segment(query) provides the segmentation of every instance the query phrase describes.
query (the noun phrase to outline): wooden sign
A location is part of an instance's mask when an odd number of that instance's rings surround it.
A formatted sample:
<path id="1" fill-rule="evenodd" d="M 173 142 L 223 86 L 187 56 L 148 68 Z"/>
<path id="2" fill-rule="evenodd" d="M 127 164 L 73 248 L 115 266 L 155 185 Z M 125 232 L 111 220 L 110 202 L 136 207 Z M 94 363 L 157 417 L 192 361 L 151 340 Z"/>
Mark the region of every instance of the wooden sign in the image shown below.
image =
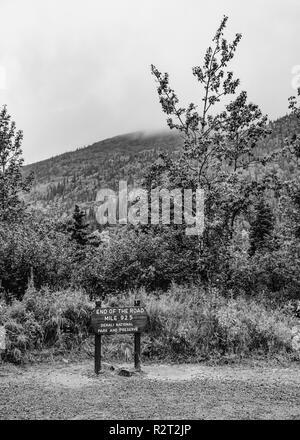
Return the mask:
<path id="1" fill-rule="evenodd" d="M 103 335 L 122 333 L 124 334 L 137 333 L 144 331 L 147 325 L 148 317 L 144 307 L 136 306 L 124 307 L 120 308 L 116 307 L 110 308 L 96 308 L 92 315 L 91 322 L 92 327 L 95 333 Z"/>
<path id="2" fill-rule="evenodd" d="M 134 359 L 135 369 L 140 372 L 141 368 L 141 332 L 145 330 L 148 322 L 148 316 L 145 308 L 140 306 L 140 301 L 136 300 L 134 306 L 124 307 L 101 307 L 101 301 L 96 301 L 96 307 L 91 317 L 91 326 L 95 334 L 95 371 L 97 376 L 101 370 L 101 335 L 124 334 L 134 334 Z"/>

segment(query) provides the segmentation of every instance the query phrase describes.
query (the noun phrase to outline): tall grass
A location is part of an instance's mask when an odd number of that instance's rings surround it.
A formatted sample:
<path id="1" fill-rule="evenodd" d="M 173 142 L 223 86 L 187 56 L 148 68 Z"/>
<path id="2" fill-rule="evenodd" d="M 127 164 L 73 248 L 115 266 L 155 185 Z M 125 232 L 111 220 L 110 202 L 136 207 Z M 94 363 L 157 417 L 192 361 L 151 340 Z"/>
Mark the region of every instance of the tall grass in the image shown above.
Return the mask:
<path id="1" fill-rule="evenodd" d="M 146 307 L 149 314 L 149 327 L 143 338 L 143 355 L 152 358 L 168 359 L 175 361 L 192 361 L 234 359 L 256 355 L 271 357 L 278 354 L 291 359 L 299 359 L 299 353 L 293 349 L 292 341 L 294 337 L 295 326 L 300 323 L 292 314 L 287 304 L 283 307 L 269 304 L 262 299 L 241 297 L 227 298 L 214 289 L 205 290 L 195 286 L 187 287 L 174 285 L 165 293 L 158 294 L 154 293 L 149 295 L 143 290 L 133 292 L 118 299 L 119 303 L 128 304 L 133 304 L 135 298 L 139 298 Z M 114 305 L 115 298 L 108 300 L 108 305 Z"/>
<path id="2" fill-rule="evenodd" d="M 272 305 L 261 299 L 238 297 L 225 297 L 215 290 L 205 290 L 195 286 L 186 287 L 173 285 L 167 292 L 149 294 L 142 290 L 107 298 L 102 306 L 122 306 L 134 304 L 134 299 L 138 298 L 148 311 L 149 317 L 148 329 L 143 335 L 143 358 L 170 361 L 200 361 L 212 359 L 218 361 L 255 356 L 273 357 L 279 355 L 289 359 L 300 359 L 299 353 L 292 342 L 295 337 L 295 329 L 300 322 L 292 314 L 288 304 L 284 306 Z M 10 306 L 0 306 L 0 325 L 5 325 L 7 333 L 7 349 L 4 355 L 5 360 L 18 363 L 32 359 L 33 351 L 51 350 L 55 353 L 65 353 L 74 349 L 78 350 L 89 345 L 91 354 L 93 341 L 90 332 L 90 316 L 94 305 L 83 292 L 68 290 L 53 293 L 45 289 L 40 291 L 30 288 L 26 293 L 22 301 L 16 301 Z M 120 357 L 125 342 L 132 342 L 132 336 L 127 335 L 104 336 L 103 353 L 104 358 Z"/>
<path id="3" fill-rule="evenodd" d="M 9 307 L 2 306 L 0 309 L 0 324 L 4 324 L 7 335 L 7 347 L 4 357 L 5 360 L 18 363 L 31 359 L 33 351 L 40 351 L 46 349 L 53 349 L 54 353 L 63 353 L 74 348 L 78 348 L 86 340 L 89 335 L 89 328 L 90 316 L 93 306 L 86 295 L 79 291 L 66 290 L 58 292 L 51 292 L 46 289 L 39 291 L 31 287 L 27 291 L 22 301 L 16 301 Z"/>

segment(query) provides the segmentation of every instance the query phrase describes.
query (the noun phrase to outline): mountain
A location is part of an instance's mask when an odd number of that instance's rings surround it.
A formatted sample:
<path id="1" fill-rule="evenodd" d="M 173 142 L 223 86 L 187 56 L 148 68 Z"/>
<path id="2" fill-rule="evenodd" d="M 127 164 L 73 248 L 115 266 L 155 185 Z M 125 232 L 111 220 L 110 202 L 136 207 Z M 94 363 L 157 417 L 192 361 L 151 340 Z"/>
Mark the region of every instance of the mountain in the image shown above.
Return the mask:
<path id="1" fill-rule="evenodd" d="M 68 212 L 73 211 L 75 203 L 80 204 L 82 208 L 87 208 L 93 204 L 97 191 L 101 188 L 117 189 L 119 179 L 127 180 L 128 184 L 138 183 L 145 168 L 155 160 L 161 151 L 177 151 L 183 143 L 180 135 L 170 132 L 163 132 L 149 135 L 142 132 L 137 132 L 114 137 L 98 142 L 86 147 L 62 154 L 39 162 L 24 166 L 23 170 L 25 175 L 33 172 L 35 177 L 32 191 L 26 198 L 27 202 L 43 210 L 57 209 L 61 212 Z"/>
<path id="2" fill-rule="evenodd" d="M 144 169 L 155 161 L 161 151 L 175 152 L 180 148 L 183 142 L 181 137 L 173 132 L 162 132 L 150 135 L 142 132 L 137 132 L 114 137 L 98 142 L 86 147 L 62 154 L 24 167 L 25 174 L 33 171 L 35 178 L 31 193 L 26 196 L 26 201 L 32 205 L 47 212 L 54 210 L 60 214 L 72 212 L 76 203 L 84 209 L 90 208 L 95 200 L 97 191 L 101 188 L 117 189 L 119 180 L 127 180 L 128 184 L 139 183 Z M 279 149 L 283 144 L 286 137 L 293 133 L 300 132 L 300 122 L 288 115 L 270 123 L 272 134 L 260 144 L 259 148 L 263 154 Z M 279 166 L 288 174 L 293 173 L 292 165 L 284 161 L 279 161 Z"/>

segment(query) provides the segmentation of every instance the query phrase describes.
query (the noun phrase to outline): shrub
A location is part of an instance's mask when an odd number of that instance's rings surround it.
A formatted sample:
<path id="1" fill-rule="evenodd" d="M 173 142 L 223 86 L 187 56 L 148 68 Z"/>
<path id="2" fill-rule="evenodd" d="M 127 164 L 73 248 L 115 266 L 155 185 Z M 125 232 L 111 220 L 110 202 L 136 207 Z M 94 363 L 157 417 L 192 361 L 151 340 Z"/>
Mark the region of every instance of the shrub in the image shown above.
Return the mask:
<path id="1" fill-rule="evenodd" d="M 114 294 L 131 289 L 144 287 L 149 291 L 157 289 L 167 289 L 172 281 L 179 282 L 186 282 L 192 279 L 195 272 L 195 264 L 191 257 L 192 252 L 188 243 L 189 238 L 183 237 L 179 231 L 164 231 L 160 235 L 150 230 L 135 230 L 122 228 L 111 233 L 109 244 L 95 248 L 87 248 L 85 260 L 74 274 L 73 283 L 82 287 L 91 295 Z"/>
<path id="2" fill-rule="evenodd" d="M 244 251 L 236 252 L 231 262 L 231 276 L 230 286 L 239 294 L 242 292 L 253 295 L 257 295 L 257 292 L 264 292 L 270 299 L 275 297 L 287 300 L 292 298 L 299 299 L 300 283 L 300 273 L 299 269 L 300 265 L 299 253 L 300 247 L 299 243 L 286 242 L 281 244 L 278 248 L 268 252 L 258 252 L 249 259 Z"/>
<path id="3" fill-rule="evenodd" d="M 57 351 L 65 351 L 79 346 L 85 341 L 89 334 L 89 330 L 90 314 L 93 307 L 85 294 L 79 291 L 72 291 L 68 290 L 57 292 L 51 292 L 47 289 L 42 289 L 40 292 L 32 288 L 27 290 L 22 301 L 14 301 L 11 306 L 2 307 L 1 320 L 5 326 L 7 333 L 7 348 L 5 356 L 6 360 L 18 363 L 30 359 L 32 350 L 40 350 L 44 348 L 53 348 Z"/>
<path id="4" fill-rule="evenodd" d="M 63 287 L 67 287 L 70 283 L 73 266 L 72 257 L 74 253 L 73 246 L 66 235 L 55 231 L 53 222 L 43 220 L 39 221 L 33 218 L 29 218 L 23 223 L 17 223 L 10 225 L 3 223 L 0 224 L 0 273 L 1 287 L 8 296 L 13 298 L 22 299 L 28 284 L 28 280 L 33 268 L 34 280 L 35 284 L 38 288 L 47 285 L 53 289 L 57 289 Z"/>

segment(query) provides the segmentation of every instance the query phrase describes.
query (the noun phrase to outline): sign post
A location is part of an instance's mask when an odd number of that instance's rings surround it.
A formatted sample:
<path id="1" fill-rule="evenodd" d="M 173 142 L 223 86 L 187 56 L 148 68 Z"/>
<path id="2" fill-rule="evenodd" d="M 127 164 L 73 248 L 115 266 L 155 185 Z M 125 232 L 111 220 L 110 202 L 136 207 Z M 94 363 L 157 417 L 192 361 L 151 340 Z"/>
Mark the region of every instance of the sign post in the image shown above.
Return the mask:
<path id="1" fill-rule="evenodd" d="M 140 332 L 136 332 L 135 334 L 134 332 L 134 358 L 135 370 L 140 371 L 141 369 L 141 360 L 140 362 L 141 354 L 141 334 Z M 138 300 L 135 301 L 135 306 L 140 306 L 140 301 Z"/>
<path id="2" fill-rule="evenodd" d="M 4 326 L 0 326 L 0 364 L 2 361 L 2 353 L 4 353 L 6 349 L 6 330 Z"/>
<path id="3" fill-rule="evenodd" d="M 99 334 L 95 333 L 95 372 L 97 376 L 101 370 L 101 334 Z M 101 301 L 96 301 L 96 310 L 101 308 Z"/>
<path id="4" fill-rule="evenodd" d="M 135 301 L 134 306 L 128 307 L 101 307 L 101 301 L 96 301 L 96 307 L 91 318 L 91 324 L 95 334 L 95 373 L 98 375 L 101 370 L 101 335 L 122 334 L 134 334 L 134 364 L 137 371 L 141 371 L 141 332 L 145 330 L 148 322 L 148 316 L 145 308 L 140 306 L 140 301 Z"/>

